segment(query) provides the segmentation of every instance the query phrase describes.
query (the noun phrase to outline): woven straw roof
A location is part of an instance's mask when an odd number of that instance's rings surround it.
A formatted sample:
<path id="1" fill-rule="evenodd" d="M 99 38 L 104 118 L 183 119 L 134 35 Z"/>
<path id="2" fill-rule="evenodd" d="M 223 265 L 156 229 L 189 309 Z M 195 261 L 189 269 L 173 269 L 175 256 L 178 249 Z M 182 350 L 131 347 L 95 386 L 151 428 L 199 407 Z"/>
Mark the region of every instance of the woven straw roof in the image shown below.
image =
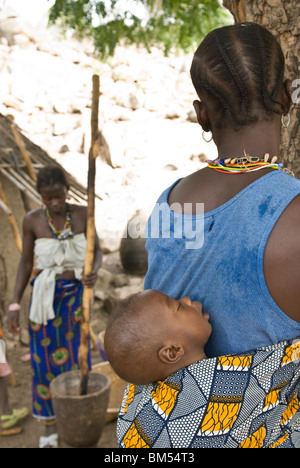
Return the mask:
<path id="1" fill-rule="evenodd" d="M 0 114 L 0 173 L 17 187 L 23 193 L 22 196 L 30 202 L 41 204 L 41 199 L 36 189 L 36 173 L 44 166 L 52 165 L 61 166 L 54 160 L 40 147 L 36 145 L 23 135 L 10 119 Z M 87 204 L 87 190 L 75 180 L 70 174 L 66 173 L 70 184 L 69 197 L 69 201 L 83 205 Z M 5 204 L 2 199 L 0 209 L 5 209 Z M 26 162 L 26 157 L 30 160 Z"/>

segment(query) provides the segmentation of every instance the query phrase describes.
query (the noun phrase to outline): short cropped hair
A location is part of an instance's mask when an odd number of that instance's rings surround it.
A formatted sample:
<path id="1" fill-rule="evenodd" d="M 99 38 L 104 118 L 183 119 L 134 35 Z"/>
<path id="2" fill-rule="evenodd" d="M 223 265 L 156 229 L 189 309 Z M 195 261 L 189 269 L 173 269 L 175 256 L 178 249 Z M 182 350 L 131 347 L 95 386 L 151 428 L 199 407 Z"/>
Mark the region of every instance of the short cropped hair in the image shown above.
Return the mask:
<path id="1" fill-rule="evenodd" d="M 51 187 L 57 184 L 63 185 L 69 190 L 69 183 L 66 175 L 62 168 L 58 166 L 46 166 L 38 172 L 37 179 L 37 191 L 39 192 L 44 187 Z"/>
<path id="2" fill-rule="evenodd" d="M 147 379 L 148 377 L 147 360 L 151 358 L 154 349 L 156 349 L 158 331 L 157 325 L 151 322 L 151 326 L 147 325 L 143 319 L 140 306 L 139 299 L 142 293 L 138 293 L 132 295 L 121 301 L 112 315 L 106 327 L 104 345 L 106 355 L 112 367 L 119 376 L 128 381 L 134 382 L 137 374 L 140 378 Z"/>
<path id="3" fill-rule="evenodd" d="M 215 117 L 215 124 L 218 129 L 230 126 L 237 130 L 246 125 L 262 120 L 269 120 L 273 113 L 281 114 L 285 111 L 284 107 L 278 100 L 279 93 L 283 82 L 285 63 L 283 52 L 276 38 L 265 28 L 255 23 L 245 22 L 212 30 L 203 40 L 195 53 L 191 68 L 191 78 L 196 91 L 199 97 L 208 98 L 212 104 Z"/>

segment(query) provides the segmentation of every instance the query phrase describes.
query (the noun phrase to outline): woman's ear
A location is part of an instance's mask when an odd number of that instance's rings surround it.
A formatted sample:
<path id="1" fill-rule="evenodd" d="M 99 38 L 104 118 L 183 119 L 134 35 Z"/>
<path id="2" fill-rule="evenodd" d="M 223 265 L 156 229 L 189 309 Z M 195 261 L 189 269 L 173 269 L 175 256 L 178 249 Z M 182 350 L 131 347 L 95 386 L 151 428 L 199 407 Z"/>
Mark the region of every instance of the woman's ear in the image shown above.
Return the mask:
<path id="1" fill-rule="evenodd" d="M 205 103 L 198 100 L 195 100 L 193 103 L 194 108 L 196 113 L 198 122 L 205 132 L 211 131 L 211 127 L 209 119 L 207 112 Z"/>
<path id="2" fill-rule="evenodd" d="M 165 364 L 175 364 L 180 361 L 180 360 L 183 356 L 185 353 L 184 349 L 179 345 L 167 344 L 169 345 L 166 345 L 162 346 L 158 352 L 158 359 Z"/>

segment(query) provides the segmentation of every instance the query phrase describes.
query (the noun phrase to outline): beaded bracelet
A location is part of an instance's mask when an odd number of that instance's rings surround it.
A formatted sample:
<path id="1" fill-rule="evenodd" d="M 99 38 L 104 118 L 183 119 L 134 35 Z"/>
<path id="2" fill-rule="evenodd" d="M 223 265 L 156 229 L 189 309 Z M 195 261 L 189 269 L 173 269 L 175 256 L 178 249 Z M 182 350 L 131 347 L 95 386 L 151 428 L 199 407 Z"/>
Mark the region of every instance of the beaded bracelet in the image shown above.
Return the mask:
<path id="1" fill-rule="evenodd" d="M 17 312 L 21 310 L 21 308 L 20 304 L 16 303 L 11 303 L 13 304 L 10 304 L 8 309 L 10 313 L 11 312 Z"/>

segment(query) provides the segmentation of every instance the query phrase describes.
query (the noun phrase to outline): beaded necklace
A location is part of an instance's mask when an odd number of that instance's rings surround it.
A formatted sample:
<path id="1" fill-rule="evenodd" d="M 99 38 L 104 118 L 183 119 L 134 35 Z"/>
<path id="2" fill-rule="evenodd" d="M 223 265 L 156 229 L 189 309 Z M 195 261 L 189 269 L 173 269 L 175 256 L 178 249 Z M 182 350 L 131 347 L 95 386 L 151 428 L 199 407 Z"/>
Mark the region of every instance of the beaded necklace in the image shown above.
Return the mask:
<path id="1" fill-rule="evenodd" d="M 52 234 L 56 239 L 63 240 L 74 237 L 72 221 L 71 213 L 70 208 L 68 204 L 66 204 L 66 218 L 64 226 L 61 230 L 56 229 L 52 218 L 49 211 L 48 207 L 46 207 L 46 216 L 48 224 Z"/>
<path id="2" fill-rule="evenodd" d="M 277 163 L 277 156 L 272 157 L 271 160 L 268 153 L 266 153 L 263 159 L 256 157 L 252 157 L 244 153 L 244 157 L 238 158 L 218 158 L 213 161 L 209 160 L 207 161 L 208 167 L 222 173 L 244 173 L 257 171 L 262 169 L 269 168 L 281 170 L 288 173 L 293 176 L 295 175 L 289 170 L 283 167 L 283 163 Z"/>

